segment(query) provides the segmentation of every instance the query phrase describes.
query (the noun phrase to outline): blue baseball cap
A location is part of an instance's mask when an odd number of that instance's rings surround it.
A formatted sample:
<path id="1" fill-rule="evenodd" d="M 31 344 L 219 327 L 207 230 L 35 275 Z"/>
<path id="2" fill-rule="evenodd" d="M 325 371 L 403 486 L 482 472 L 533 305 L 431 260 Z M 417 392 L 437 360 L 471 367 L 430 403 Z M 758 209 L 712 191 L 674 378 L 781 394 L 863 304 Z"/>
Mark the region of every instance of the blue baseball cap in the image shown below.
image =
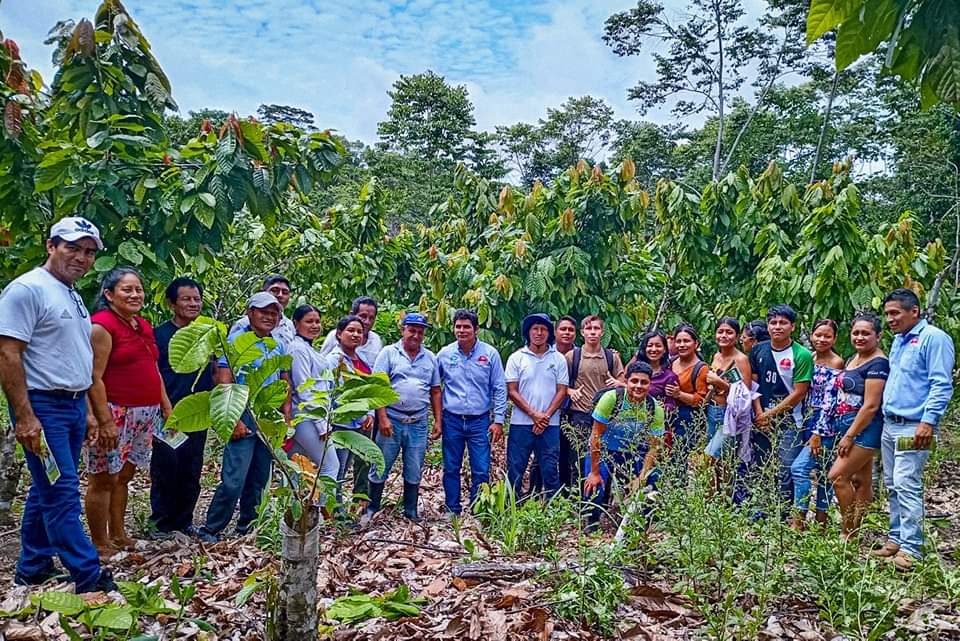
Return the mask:
<path id="1" fill-rule="evenodd" d="M 417 312 L 407 312 L 403 319 L 402 324 L 403 326 L 410 325 L 418 325 L 427 328 L 431 327 L 425 315 Z"/>

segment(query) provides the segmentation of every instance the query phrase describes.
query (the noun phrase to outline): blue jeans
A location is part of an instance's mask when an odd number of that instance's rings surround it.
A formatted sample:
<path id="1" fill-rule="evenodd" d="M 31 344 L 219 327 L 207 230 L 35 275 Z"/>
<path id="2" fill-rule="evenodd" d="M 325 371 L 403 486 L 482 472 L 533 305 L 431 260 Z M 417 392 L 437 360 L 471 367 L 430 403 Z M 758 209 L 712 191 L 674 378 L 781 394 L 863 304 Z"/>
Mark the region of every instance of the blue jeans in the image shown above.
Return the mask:
<path id="1" fill-rule="evenodd" d="M 753 428 L 750 433 L 750 443 L 752 454 L 752 458 L 749 464 L 742 461 L 738 463 L 734 484 L 733 501 L 736 505 L 741 505 L 752 496 L 753 486 L 762 480 L 762 471 L 767 464 L 772 453 L 772 445 L 769 434 L 761 430 Z"/>
<path id="2" fill-rule="evenodd" d="M 80 517 L 81 512 L 78 467 L 81 448 L 86 435 L 86 402 L 84 397 L 77 399 L 59 398 L 35 392 L 29 392 L 30 404 L 41 425 L 48 444 L 61 472 L 60 478 L 52 486 L 48 481 L 41 459 L 32 453 L 25 451 L 26 462 L 32 478 L 21 521 L 21 548 L 16 570 L 26 578 L 36 577 L 53 570 L 53 556 L 58 555 L 75 583 L 77 592 L 92 591 L 100 575 L 100 563 L 97 551 L 81 524 Z M 12 422 L 16 425 L 16 419 L 11 411 Z"/>
<path id="3" fill-rule="evenodd" d="M 488 432 L 490 420 L 488 415 L 465 417 L 444 411 L 442 431 L 443 469 L 443 483 L 446 509 L 455 514 L 461 514 L 461 470 L 465 448 L 469 450 L 469 460 L 471 476 L 470 499 L 471 504 L 475 499 L 480 485 L 489 481 L 491 447 Z"/>
<path id="4" fill-rule="evenodd" d="M 384 474 L 378 476 L 376 467 L 371 465 L 369 476 L 369 481 L 373 483 L 384 483 L 401 451 L 403 452 L 403 478 L 406 483 L 416 485 L 420 483 L 423 465 L 427 448 L 428 424 L 426 415 L 416 423 L 403 423 L 401 417 L 388 411 L 388 417 L 392 425 L 393 431 L 392 436 L 386 438 L 381 431 L 377 433 L 375 441 L 381 450 L 385 460 Z"/>
<path id="5" fill-rule="evenodd" d="M 208 508 L 206 522 L 201 530 L 212 535 L 218 535 L 229 523 L 239 500 L 239 513 L 235 529 L 242 534 L 248 531 L 254 519 L 262 494 L 270 479 L 272 461 L 270 451 L 254 432 L 246 437 L 229 441 L 224 448 L 221 481 Z M 251 431 L 255 431 L 255 425 L 252 418 L 247 413 L 240 418 Z"/>
<path id="6" fill-rule="evenodd" d="M 560 489 L 559 465 L 560 443 L 560 425 L 549 426 L 540 435 L 534 434 L 532 425 L 511 424 L 507 443 L 507 472 L 508 480 L 513 487 L 515 496 L 519 499 L 523 477 L 531 454 L 535 453 L 535 459 L 540 471 L 544 489 L 548 498 L 552 498 Z"/>
<path id="7" fill-rule="evenodd" d="M 642 472 L 644 460 L 649 450 L 649 444 L 641 443 L 636 448 L 625 451 L 603 451 L 598 467 L 603 483 L 602 487 L 591 495 L 583 494 L 583 499 L 591 505 L 588 514 L 588 520 L 593 523 L 599 521 L 602 513 L 602 508 L 608 504 L 611 494 L 612 479 L 616 478 L 621 491 Z M 655 488 L 661 472 L 655 468 L 647 478 L 646 485 Z M 592 465 L 592 454 L 588 453 L 584 463 L 584 478 L 591 473 Z"/>
<path id="8" fill-rule="evenodd" d="M 697 431 L 703 428 L 697 425 L 696 420 L 700 413 L 689 406 L 678 404 L 676 416 L 673 425 L 673 440 L 670 455 L 674 471 L 684 477 L 686 476 L 690 452 L 698 440 Z"/>
<path id="9" fill-rule="evenodd" d="M 885 418 L 883 426 L 881 445 L 884 481 L 889 491 L 890 527 L 889 539 L 900 546 L 902 552 L 918 559 L 922 557 L 924 508 L 923 501 L 923 469 L 930 454 L 930 450 L 919 450 L 897 451 L 895 440 L 899 437 L 913 437 L 918 426 L 918 422 L 895 423 Z"/>
<path id="10" fill-rule="evenodd" d="M 794 500 L 794 484 L 791 469 L 794 462 L 804 447 L 803 430 L 796 427 L 791 416 L 783 420 L 783 426 L 780 431 L 777 447 L 778 467 L 777 472 L 781 502 L 785 506 L 791 505 Z M 784 507 L 784 515 L 786 515 L 786 508 Z"/>
<path id="11" fill-rule="evenodd" d="M 726 441 L 728 437 L 723 432 L 726 406 L 708 405 L 706 409 L 707 429 L 708 443 L 705 449 L 705 453 L 713 458 L 720 458 Z"/>
<path id="12" fill-rule="evenodd" d="M 808 510 L 811 486 L 811 473 L 817 471 L 817 479 L 816 512 L 824 512 L 828 511 L 831 494 L 831 488 L 826 477 L 826 472 L 831 465 L 834 458 L 833 449 L 836 437 L 821 437 L 821 454 L 817 457 L 813 456 L 809 446 L 804 445 L 800 453 L 793 462 L 790 469 L 792 475 L 794 488 L 794 505 L 795 509 L 804 513 Z"/>

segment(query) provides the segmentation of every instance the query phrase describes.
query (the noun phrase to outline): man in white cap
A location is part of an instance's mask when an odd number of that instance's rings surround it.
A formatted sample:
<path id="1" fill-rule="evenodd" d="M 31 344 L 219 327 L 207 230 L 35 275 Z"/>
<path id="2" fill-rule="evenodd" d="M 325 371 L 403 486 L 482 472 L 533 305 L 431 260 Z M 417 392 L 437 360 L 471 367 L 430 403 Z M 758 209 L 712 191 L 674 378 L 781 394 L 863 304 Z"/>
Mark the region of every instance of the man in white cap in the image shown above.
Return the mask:
<path id="1" fill-rule="evenodd" d="M 256 434 L 256 422 L 248 408 L 237 423 L 230 441 L 224 449 L 220 483 L 208 508 L 206 522 L 197 534 L 203 542 L 217 542 L 220 534 L 230 521 L 239 500 L 239 513 L 235 529 L 237 534 L 242 535 L 248 532 L 256 515 L 256 509 L 260 502 L 262 493 L 269 481 L 271 470 L 271 454 L 269 448 Z M 261 291 L 250 296 L 247 306 L 248 329 L 261 338 L 270 337 L 282 314 L 281 304 L 270 292 Z M 275 346 L 269 349 L 263 341 L 257 342 L 262 355 L 235 376 L 226 359 L 221 357 L 214 377 L 217 384 L 246 383 L 247 372 L 255 370 L 268 358 L 288 354 L 286 346 L 282 341 L 275 340 Z M 279 379 L 289 381 L 288 372 L 280 371 L 266 378 L 262 383 L 262 388 Z M 282 411 L 289 424 L 291 414 L 290 386 Z M 229 338 L 231 344 L 248 330 L 236 329 L 231 331 Z"/>
<path id="2" fill-rule="evenodd" d="M 97 227 L 81 217 L 67 217 L 52 226 L 46 245 L 48 256 L 46 263 L 13 280 L 0 294 L 0 383 L 9 403 L 18 442 L 23 446 L 32 481 L 21 520 L 21 549 L 14 580 L 19 585 L 37 585 L 59 576 L 52 557 L 59 556 L 78 593 L 117 589 L 108 570 L 102 570 L 97 552 L 81 523 L 78 463 L 83 440 L 98 440 L 106 449 L 117 447 L 117 432 L 113 423 L 98 425 L 85 398 L 92 381 L 93 354 L 90 340 L 91 324 L 85 304 L 73 286 L 90 269 L 103 246 Z"/>

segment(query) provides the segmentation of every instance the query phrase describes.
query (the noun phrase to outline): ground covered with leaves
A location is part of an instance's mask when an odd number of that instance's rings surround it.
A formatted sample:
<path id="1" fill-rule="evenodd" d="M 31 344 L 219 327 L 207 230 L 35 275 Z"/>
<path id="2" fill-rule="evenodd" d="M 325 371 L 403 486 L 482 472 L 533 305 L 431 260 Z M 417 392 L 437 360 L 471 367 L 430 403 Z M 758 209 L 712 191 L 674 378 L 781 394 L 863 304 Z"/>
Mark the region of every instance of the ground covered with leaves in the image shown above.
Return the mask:
<path id="1" fill-rule="evenodd" d="M 865 550 L 882 537 L 885 515 L 878 509 L 868 517 L 860 546 L 841 544 L 835 528 L 794 533 L 772 518 L 754 519 L 711 493 L 709 473 L 695 474 L 690 482 L 660 493 L 653 524 L 649 529 L 636 517 L 618 542 L 611 521 L 600 533 L 584 533 L 575 500 L 556 500 L 546 507 L 532 500 L 514 508 L 508 488 L 499 483 L 486 490 L 473 514 L 451 523 L 444 519 L 438 447 L 431 448 L 423 481 L 420 525 L 403 519 L 397 506 L 402 484 L 396 477 L 387 487 L 384 510 L 362 531 L 342 523 L 325 523 L 317 583 L 324 636 L 338 640 L 439 639 L 695 639 L 960 639 L 957 507 L 960 503 L 960 457 L 951 445 L 940 447 L 926 500 L 940 559 L 931 558 L 910 576 L 898 575 L 889 564 L 869 558 Z M 108 562 L 122 586 L 119 593 L 76 598 L 65 584 L 41 589 L 10 587 L 17 550 L 17 530 L 0 531 L 2 595 L 0 633 L 8 639 L 263 639 L 269 635 L 277 592 L 279 533 L 276 516 L 264 510 L 257 533 L 208 545 L 182 537 L 163 542 L 139 541 L 136 550 L 117 554 Z M 131 494 L 131 529 L 143 528 L 149 509 L 146 481 L 139 477 Z M 215 451 L 207 467 L 198 518 L 201 522 L 218 474 Z M 495 455 L 495 478 L 504 470 L 502 445 Z"/>

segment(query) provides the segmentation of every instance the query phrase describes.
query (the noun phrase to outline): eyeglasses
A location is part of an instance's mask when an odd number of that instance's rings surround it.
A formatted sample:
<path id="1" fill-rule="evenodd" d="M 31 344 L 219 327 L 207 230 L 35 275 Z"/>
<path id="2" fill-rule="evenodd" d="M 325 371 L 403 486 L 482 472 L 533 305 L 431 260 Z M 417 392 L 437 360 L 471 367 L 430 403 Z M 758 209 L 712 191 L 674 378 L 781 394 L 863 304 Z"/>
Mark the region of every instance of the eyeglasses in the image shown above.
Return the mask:
<path id="1" fill-rule="evenodd" d="M 88 317 L 88 313 L 83 301 L 75 289 L 71 288 L 69 290 L 70 296 L 74 303 L 79 317 L 84 319 Z"/>
<path id="2" fill-rule="evenodd" d="M 271 287 L 268 291 L 276 295 L 290 295 L 290 289 L 281 287 Z"/>

